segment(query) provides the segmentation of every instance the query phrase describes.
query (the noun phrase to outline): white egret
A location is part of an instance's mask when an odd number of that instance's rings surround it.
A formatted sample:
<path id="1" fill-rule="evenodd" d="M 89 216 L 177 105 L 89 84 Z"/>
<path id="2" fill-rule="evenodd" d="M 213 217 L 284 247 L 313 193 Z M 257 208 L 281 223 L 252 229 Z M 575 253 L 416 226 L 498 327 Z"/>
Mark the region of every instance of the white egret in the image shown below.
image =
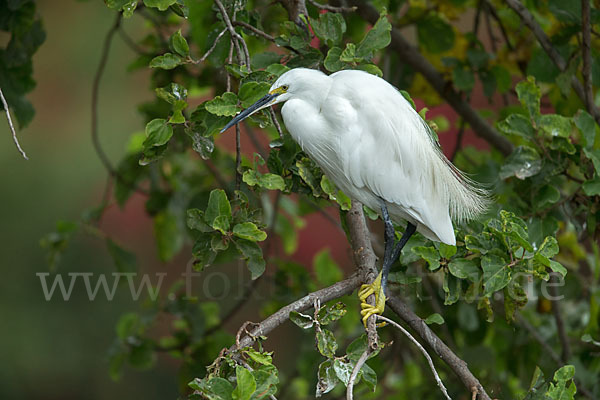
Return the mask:
<path id="1" fill-rule="evenodd" d="M 269 93 L 229 122 L 222 132 L 261 109 L 284 101 L 281 112 L 286 127 L 294 139 L 322 170 L 344 193 L 374 210 L 380 210 L 385 224 L 385 247 L 382 271 L 372 284 L 364 285 L 359 292 L 364 322 L 373 313 L 382 313 L 385 306 L 385 291 L 390 267 L 399 257 L 402 249 L 415 230 L 432 240 L 452 245 L 456 243 L 452 220 L 457 222 L 475 217 L 486 209 L 486 193 L 461 173 L 443 154 L 429 127 L 398 90 L 383 79 L 362 71 L 352 70 L 339 71 L 329 76 L 317 70 L 297 68 L 283 73 L 272 86 Z M 407 227 L 399 242 L 394 246 L 395 237 L 392 222 L 407 221 Z M 369 294 L 375 294 L 377 305 L 373 307 L 365 302 Z"/>

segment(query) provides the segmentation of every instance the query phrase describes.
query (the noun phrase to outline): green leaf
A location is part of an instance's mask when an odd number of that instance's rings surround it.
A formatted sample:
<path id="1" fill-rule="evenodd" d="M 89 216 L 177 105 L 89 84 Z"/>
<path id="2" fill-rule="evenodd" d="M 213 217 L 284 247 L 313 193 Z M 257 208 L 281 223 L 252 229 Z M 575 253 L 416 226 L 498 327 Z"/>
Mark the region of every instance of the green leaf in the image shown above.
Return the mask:
<path id="1" fill-rule="evenodd" d="M 185 57 L 189 56 L 189 46 L 186 39 L 182 35 L 180 30 L 179 30 L 170 37 L 170 45 L 173 50 L 181 56 L 185 58 Z"/>
<path id="2" fill-rule="evenodd" d="M 594 118 L 588 113 L 584 110 L 579 110 L 573 118 L 575 124 L 582 134 L 583 142 L 584 147 L 588 149 L 592 148 L 595 142 L 596 134 L 596 124 Z"/>
<path id="3" fill-rule="evenodd" d="M 239 400 L 249 400 L 251 396 L 256 390 L 256 382 L 251 372 L 241 366 L 236 366 L 236 376 L 237 384 L 236 388 L 232 391 L 232 399 Z"/>
<path id="4" fill-rule="evenodd" d="M 535 131 L 529 119 L 524 116 L 520 114 L 511 114 L 505 120 L 498 122 L 498 129 L 504 133 L 511 135 L 519 136 L 529 140 L 533 139 L 535 136 Z"/>
<path id="5" fill-rule="evenodd" d="M 250 81 L 243 84 L 240 89 L 238 94 L 241 105 L 244 109 L 252 105 L 267 94 L 269 90 L 271 85 L 269 83 L 263 82 Z"/>
<path id="6" fill-rule="evenodd" d="M 436 324 L 440 325 L 444 324 L 444 320 L 442 316 L 440 314 L 436 313 L 429 315 L 424 321 L 427 325 Z"/>
<path id="7" fill-rule="evenodd" d="M 329 12 L 320 14 L 318 19 L 309 18 L 310 22 L 316 36 L 327 44 L 330 48 L 341 42 L 343 35 L 346 31 L 346 24 L 342 14 L 340 13 L 332 13 Z"/>
<path id="8" fill-rule="evenodd" d="M 429 14 L 427 17 L 417 20 L 417 31 L 419 43 L 421 45 L 430 53 L 441 53 L 450 50 L 454 46 L 455 38 L 455 34 L 451 25 L 437 15 Z"/>
<path id="9" fill-rule="evenodd" d="M 498 65 L 494 65 L 491 69 L 492 74 L 496 77 L 496 87 L 498 92 L 502 94 L 507 92 L 511 88 L 512 84 L 511 75 L 509 71 L 505 68 Z"/>
<path id="10" fill-rule="evenodd" d="M 144 148 L 147 148 L 161 146 L 165 144 L 169 141 L 173 134 L 173 129 L 171 125 L 169 125 L 165 119 L 158 118 L 151 121 L 147 124 L 145 130 L 146 138 L 143 144 Z"/>
<path id="11" fill-rule="evenodd" d="M 206 223 L 204 217 L 204 211 L 197 209 L 187 209 L 187 217 L 186 221 L 187 225 L 190 229 L 197 230 L 201 232 L 210 232 L 214 229 Z"/>
<path id="12" fill-rule="evenodd" d="M 560 193 L 554 185 L 545 185 L 540 188 L 535 198 L 534 199 L 535 207 L 539 209 L 543 209 L 557 202 L 560 198 Z"/>
<path id="13" fill-rule="evenodd" d="M 339 380 L 347 386 L 349 382 L 350 377 L 354 367 L 352 363 L 341 360 L 343 359 L 336 358 L 334 361 L 334 370 Z"/>
<path id="14" fill-rule="evenodd" d="M 220 377 L 214 377 L 210 379 L 196 379 L 188 384 L 188 386 L 204 395 L 207 399 L 214 400 L 232 400 L 233 387 L 231 383 L 225 379 Z"/>
<path id="15" fill-rule="evenodd" d="M 259 241 L 264 241 L 267 237 L 267 233 L 259 229 L 254 223 L 250 222 L 240 223 L 235 225 L 233 229 L 233 234 L 238 237 L 244 239 L 254 242 Z"/>
<path id="16" fill-rule="evenodd" d="M 334 46 L 335 47 L 330 48 L 324 61 L 324 67 L 330 72 L 336 72 L 343 69 L 346 64 L 342 61 L 340 59 L 342 53 L 342 49 Z"/>
<path id="17" fill-rule="evenodd" d="M 117 337 L 124 341 L 126 341 L 129 337 L 133 337 L 141 335 L 143 333 L 144 329 L 140 316 L 136 313 L 131 312 L 122 315 L 116 325 L 116 331 Z"/>
<path id="18" fill-rule="evenodd" d="M 262 250 L 258 244 L 254 242 L 243 239 L 238 239 L 234 241 L 234 242 L 238 251 L 242 254 L 243 258 L 247 261 L 247 266 L 251 273 L 251 277 L 253 280 L 256 279 L 263 274 L 266 266 L 265 259 L 264 261 Z"/>
<path id="19" fill-rule="evenodd" d="M 289 318 L 292 322 L 298 326 L 303 329 L 308 329 L 313 327 L 314 323 L 314 321 L 312 317 L 295 311 L 291 311 L 289 314 Z"/>
<path id="20" fill-rule="evenodd" d="M 177 2 L 177 0 L 143 0 L 145 6 L 152 8 L 156 8 L 160 10 L 161 11 L 166 11 L 169 7 Z"/>
<path id="21" fill-rule="evenodd" d="M 315 255 L 313 259 L 313 267 L 316 277 L 318 283 L 323 286 L 329 286 L 343 279 L 343 272 L 331 256 L 329 248 L 324 248 Z"/>
<path id="22" fill-rule="evenodd" d="M 205 103 L 205 109 L 212 114 L 220 116 L 235 116 L 239 110 L 237 106 L 238 97 L 233 93 L 229 92 L 225 92 L 222 96 L 218 96 L 211 100 Z"/>
<path id="23" fill-rule="evenodd" d="M 391 40 L 391 34 L 390 34 L 392 27 L 388 20 L 385 12 L 383 12 L 371 30 L 369 30 L 365 36 L 356 47 L 356 56 L 368 60 L 372 58 L 373 53 L 386 47 L 390 44 Z"/>
<path id="24" fill-rule="evenodd" d="M 540 128 L 551 137 L 561 137 L 566 138 L 570 137 L 572 127 L 571 123 L 571 119 L 560 115 L 554 114 L 546 114 L 540 117 Z"/>
<path id="25" fill-rule="evenodd" d="M 591 180 L 589 180 L 583 183 L 582 188 L 584 192 L 587 196 L 595 196 L 600 195 L 600 177 L 596 177 L 595 179 Z"/>
<path id="26" fill-rule="evenodd" d="M 165 262 L 170 260 L 182 249 L 184 242 L 184 236 L 182 230 L 180 229 L 178 217 L 168 210 L 166 210 L 159 213 L 154 219 L 154 230 L 159 258 Z"/>
<path id="27" fill-rule="evenodd" d="M 571 365 L 565 365 L 555 372 L 554 377 L 554 383 L 550 383 L 550 386 L 546 394 L 546 398 L 553 400 L 573 400 L 577 390 L 574 382 L 567 386 L 567 382 L 573 379 L 575 372 L 575 367 Z"/>
<path id="28" fill-rule="evenodd" d="M 426 260 L 429 266 L 429 270 L 433 271 L 437 270 L 440 266 L 440 256 L 438 252 L 434 247 L 428 246 L 415 246 L 410 250 L 425 260 Z"/>
<path id="29" fill-rule="evenodd" d="M 159 68 L 167 70 L 170 70 L 175 68 L 183 63 L 183 59 L 179 56 L 171 53 L 167 53 L 156 57 L 151 60 L 149 66 L 152 68 Z"/>
<path id="30" fill-rule="evenodd" d="M 525 108 L 528 112 L 532 120 L 537 122 L 540 117 L 540 102 L 541 94 L 540 89 L 535 82 L 535 78 L 531 77 L 526 78 L 528 79 L 520 82 L 516 86 L 516 91 L 519 99 L 521 103 Z"/>
<path id="31" fill-rule="evenodd" d="M 136 255 L 122 248 L 109 238 L 107 238 L 106 242 L 108 250 L 114 262 L 118 272 L 123 273 L 129 273 L 137 271 L 136 260 Z"/>
<path id="32" fill-rule="evenodd" d="M 452 79 L 456 88 L 462 91 L 469 92 L 472 90 L 475 84 L 475 79 L 474 75 L 472 71 L 463 67 L 458 67 L 453 69 L 452 74 Z"/>
<path id="33" fill-rule="evenodd" d="M 220 216 L 224 216 L 226 220 L 230 223 L 232 221 L 231 206 L 224 190 L 220 189 L 215 189 L 210 192 L 207 208 L 204 215 L 204 219 L 206 223 L 216 229 L 214 225 L 215 223 L 215 219 Z"/>
<path id="34" fill-rule="evenodd" d="M 600 177 L 600 149 L 591 150 L 585 149 L 584 150 L 584 154 L 585 154 L 587 158 L 591 160 L 594 166 L 595 171 L 598 177 L 599 175 Z"/>
<path id="35" fill-rule="evenodd" d="M 248 170 L 243 173 L 242 180 L 250 186 L 254 186 L 257 185 L 264 188 L 271 190 L 285 190 L 285 182 L 283 178 L 279 175 L 270 173 L 262 174 L 254 170 Z"/>
<path id="36" fill-rule="evenodd" d="M 485 288 L 484 295 L 488 296 L 495 292 L 504 288 L 510 281 L 510 271 L 504 259 L 495 255 L 484 255 L 481 260 L 481 264 L 483 271 L 483 283 Z"/>
<path id="37" fill-rule="evenodd" d="M 230 217 L 226 215 L 219 215 L 214 218 L 214 219 L 211 226 L 222 234 L 225 235 L 229 232 L 230 226 Z"/>
<path id="38" fill-rule="evenodd" d="M 443 282 L 442 287 L 445 293 L 444 305 L 451 305 L 455 303 L 459 300 L 461 292 L 461 281 L 449 273 L 445 273 Z"/>
<path id="39" fill-rule="evenodd" d="M 441 243 L 437 243 L 438 250 L 441 257 L 447 259 L 449 259 L 457 253 L 457 247 L 453 245 L 449 245 L 439 242 Z"/>
<path id="40" fill-rule="evenodd" d="M 316 332 L 317 347 L 319 351 L 322 355 L 326 357 L 331 358 L 335 357 L 335 353 L 338 347 L 336 340 L 333 334 L 330 330 L 326 329 L 322 329 Z"/>
<path id="41" fill-rule="evenodd" d="M 481 270 L 476 262 L 472 260 L 462 258 L 458 258 L 449 262 L 448 267 L 451 274 L 458 278 L 463 279 L 467 279 L 474 283 L 477 283 L 481 274 Z"/>
<path id="42" fill-rule="evenodd" d="M 194 257 L 194 268 L 200 271 L 213 263 L 217 254 L 215 250 L 212 245 L 212 240 L 215 235 L 206 233 L 199 236 L 198 237 L 195 242 L 192 249 L 192 253 Z"/>
<path id="43" fill-rule="evenodd" d="M 338 379 L 334 369 L 333 362 L 330 358 L 319 365 L 318 374 L 318 379 L 316 391 L 316 397 L 320 397 L 321 395 L 329 392 L 334 389 L 337 383 L 338 383 Z"/>
<path id="44" fill-rule="evenodd" d="M 522 180 L 535 175 L 540 172 L 542 165 L 542 161 L 536 150 L 528 146 L 518 146 L 506 160 L 504 165 L 502 165 L 499 175 L 502 180 L 514 176 Z"/>
<path id="45" fill-rule="evenodd" d="M 322 307 L 318 313 L 317 318 L 320 324 L 324 326 L 336 321 L 341 318 L 346 314 L 347 310 L 345 304 L 341 302 L 338 302 L 328 307 Z"/>

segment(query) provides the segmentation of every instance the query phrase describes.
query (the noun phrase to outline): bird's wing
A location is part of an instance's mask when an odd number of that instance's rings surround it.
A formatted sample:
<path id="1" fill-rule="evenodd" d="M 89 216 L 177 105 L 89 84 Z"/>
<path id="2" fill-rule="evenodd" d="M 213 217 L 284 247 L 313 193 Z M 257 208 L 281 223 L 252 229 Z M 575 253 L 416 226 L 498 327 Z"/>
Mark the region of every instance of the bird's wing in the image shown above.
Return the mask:
<path id="1" fill-rule="evenodd" d="M 435 170 L 440 163 L 436 148 L 420 117 L 396 89 L 383 80 L 358 71 L 345 71 L 331 75 L 334 81 L 326 102 L 327 112 L 324 113 L 330 124 L 330 130 L 339 130 L 339 154 L 346 176 L 355 187 L 366 188 L 390 204 L 390 211 L 393 215 L 395 206 L 435 234 L 434 238 L 446 243 L 454 243 L 455 239 L 451 220 L 447 193 L 439 189 L 441 182 L 436 182 L 440 177 Z"/>

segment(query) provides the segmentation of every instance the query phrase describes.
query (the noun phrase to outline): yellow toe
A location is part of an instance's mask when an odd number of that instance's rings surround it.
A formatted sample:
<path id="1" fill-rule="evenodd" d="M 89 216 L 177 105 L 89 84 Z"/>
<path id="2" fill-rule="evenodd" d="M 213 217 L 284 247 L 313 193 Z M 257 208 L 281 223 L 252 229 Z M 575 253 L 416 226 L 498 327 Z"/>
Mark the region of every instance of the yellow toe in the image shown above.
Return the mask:
<path id="1" fill-rule="evenodd" d="M 368 318 L 376 314 L 381 315 L 385 309 L 385 302 L 386 300 L 381 283 L 382 274 L 380 273 L 374 281 L 370 284 L 366 284 L 362 285 L 358 293 L 359 298 L 361 301 L 361 312 L 363 324 L 366 326 Z M 375 295 L 376 305 L 369 305 L 366 300 L 371 294 Z"/>

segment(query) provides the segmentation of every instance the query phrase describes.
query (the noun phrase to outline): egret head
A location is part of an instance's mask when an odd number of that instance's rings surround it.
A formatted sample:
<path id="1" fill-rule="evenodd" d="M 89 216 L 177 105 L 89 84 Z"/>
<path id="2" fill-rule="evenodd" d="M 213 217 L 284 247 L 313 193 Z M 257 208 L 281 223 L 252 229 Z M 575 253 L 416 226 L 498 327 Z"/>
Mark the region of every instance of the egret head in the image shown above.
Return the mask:
<path id="1" fill-rule="evenodd" d="M 299 96 L 303 93 L 308 93 L 316 91 L 318 86 L 315 87 L 316 82 L 313 75 L 318 75 L 325 76 L 321 71 L 302 68 L 297 68 L 288 71 L 281 75 L 271 87 L 268 94 L 246 109 L 233 118 L 220 132 L 223 132 L 232 126 L 240 122 L 261 109 L 286 101 L 295 96 Z"/>

